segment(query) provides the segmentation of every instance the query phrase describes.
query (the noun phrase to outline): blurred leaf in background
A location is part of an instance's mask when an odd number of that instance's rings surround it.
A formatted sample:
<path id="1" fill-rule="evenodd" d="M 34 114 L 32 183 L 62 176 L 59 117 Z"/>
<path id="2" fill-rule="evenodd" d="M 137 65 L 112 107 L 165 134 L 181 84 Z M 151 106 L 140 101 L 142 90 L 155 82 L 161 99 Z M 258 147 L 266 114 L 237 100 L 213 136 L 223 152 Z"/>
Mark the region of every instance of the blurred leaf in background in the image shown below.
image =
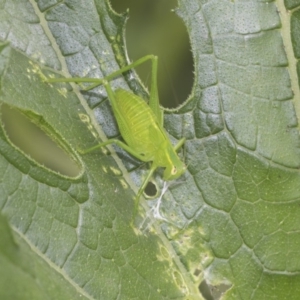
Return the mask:
<path id="1" fill-rule="evenodd" d="M 126 44 L 129 57 L 133 61 L 147 54 L 153 54 L 159 56 L 158 79 L 159 93 L 162 106 L 170 108 L 176 107 L 187 99 L 191 92 L 193 80 L 193 64 L 190 43 L 187 30 L 184 24 L 174 11 L 177 6 L 177 0 L 171 0 L 166 1 L 156 0 L 129 0 L 125 1 L 121 0 L 111 0 L 112 6 L 119 13 L 124 12 L 129 8 L 129 17 L 126 28 Z M 144 83 L 149 83 L 150 76 L 149 65 L 143 65 L 136 70 Z"/>

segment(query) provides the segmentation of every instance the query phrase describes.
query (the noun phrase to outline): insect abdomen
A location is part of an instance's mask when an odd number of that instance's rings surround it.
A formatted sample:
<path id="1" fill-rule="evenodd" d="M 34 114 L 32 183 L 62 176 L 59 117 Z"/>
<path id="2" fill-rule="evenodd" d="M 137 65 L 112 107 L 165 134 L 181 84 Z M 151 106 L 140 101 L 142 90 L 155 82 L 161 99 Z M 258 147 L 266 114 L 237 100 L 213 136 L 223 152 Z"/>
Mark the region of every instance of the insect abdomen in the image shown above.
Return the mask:
<path id="1" fill-rule="evenodd" d="M 118 112 L 114 111 L 119 128 L 122 135 L 127 144 L 136 149 L 141 153 L 143 153 L 146 157 L 148 152 L 152 154 L 160 144 L 160 139 L 163 143 L 164 137 L 157 125 L 157 120 L 151 109 L 143 99 L 136 95 L 123 89 L 120 89 L 115 91 L 116 97 L 116 103 L 118 107 Z M 156 136 L 150 136 L 150 131 L 153 133 L 154 131 Z"/>

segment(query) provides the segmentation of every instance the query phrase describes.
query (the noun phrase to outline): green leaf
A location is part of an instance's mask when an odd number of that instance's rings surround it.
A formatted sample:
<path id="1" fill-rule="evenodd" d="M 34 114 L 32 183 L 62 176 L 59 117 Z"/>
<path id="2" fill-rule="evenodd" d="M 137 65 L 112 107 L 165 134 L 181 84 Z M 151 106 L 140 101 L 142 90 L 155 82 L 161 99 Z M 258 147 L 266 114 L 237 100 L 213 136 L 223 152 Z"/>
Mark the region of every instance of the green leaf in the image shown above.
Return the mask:
<path id="1" fill-rule="evenodd" d="M 297 61 L 299 51 L 298 16 L 296 11 L 289 20 L 282 7 L 280 17 L 273 2 L 179 1 L 177 13 L 183 20 L 189 33 L 195 66 L 195 84 L 190 98 L 180 109 L 165 113 L 165 126 L 173 140 L 186 136 L 185 153 L 188 170 L 181 180 L 169 186 L 163 197 L 158 216 L 151 208 L 155 201 L 141 201 L 140 214 L 132 228 L 133 197 L 148 167 L 139 163 L 117 148 L 109 156 L 103 149 L 80 157 L 78 148 L 87 148 L 108 137 L 119 136 L 103 87 L 82 94 L 76 85 L 44 83 L 43 78 L 49 75 L 102 77 L 127 64 L 123 36 L 126 15 L 115 15 L 106 1 L 36 1 L 10 1 L 0 4 L 0 31 L 3 42 L 0 46 L 1 101 L 3 115 L 9 108 L 18 111 L 50 136 L 77 166 L 76 176 L 61 174 L 42 164 L 15 144 L 2 123 L 0 134 L 1 206 L 0 231 L 3 238 L 0 243 L 1 277 L 0 299 L 203 299 L 197 285 L 205 281 L 209 289 L 224 289 L 223 299 L 297 299 L 299 294 L 299 213 L 300 161 L 297 113 L 299 109 L 294 99 L 300 98 Z M 143 96 L 148 95 L 132 71 L 126 76 L 113 81 L 111 86 L 130 89 Z M 162 185 L 159 171 L 156 175 L 157 186 Z M 286 3 L 287 8 L 296 7 L 296 3 Z"/>

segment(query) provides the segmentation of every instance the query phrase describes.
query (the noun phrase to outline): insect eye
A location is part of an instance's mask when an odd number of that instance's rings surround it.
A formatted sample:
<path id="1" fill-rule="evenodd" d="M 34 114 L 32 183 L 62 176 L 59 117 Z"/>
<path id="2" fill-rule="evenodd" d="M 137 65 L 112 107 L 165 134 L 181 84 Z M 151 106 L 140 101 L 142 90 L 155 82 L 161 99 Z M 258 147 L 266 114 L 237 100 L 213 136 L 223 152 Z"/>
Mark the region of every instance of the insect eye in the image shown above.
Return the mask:
<path id="1" fill-rule="evenodd" d="M 171 174 L 174 175 L 177 173 L 177 168 L 174 166 L 172 169 Z"/>

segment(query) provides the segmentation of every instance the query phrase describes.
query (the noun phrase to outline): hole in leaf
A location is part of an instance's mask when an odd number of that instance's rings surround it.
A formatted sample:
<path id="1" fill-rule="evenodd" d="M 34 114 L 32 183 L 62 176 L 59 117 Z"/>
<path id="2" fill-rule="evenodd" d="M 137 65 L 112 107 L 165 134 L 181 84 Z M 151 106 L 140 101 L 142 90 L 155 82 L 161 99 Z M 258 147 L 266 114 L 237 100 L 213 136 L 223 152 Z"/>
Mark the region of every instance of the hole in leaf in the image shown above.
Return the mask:
<path id="1" fill-rule="evenodd" d="M 205 280 L 203 280 L 199 286 L 199 290 L 201 293 L 204 299 L 209 300 L 215 300 L 212 295 L 210 289 Z"/>
<path id="2" fill-rule="evenodd" d="M 197 268 L 195 269 L 193 275 L 194 273 L 194 276 L 198 277 L 202 272 L 200 269 Z"/>
<path id="3" fill-rule="evenodd" d="M 152 198 L 156 196 L 158 191 L 156 185 L 152 182 L 151 181 L 149 182 L 148 183 L 144 191 L 144 192 L 147 197 L 151 197 Z"/>
<path id="4" fill-rule="evenodd" d="M 209 300 L 215 300 L 222 299 L 222 295 L 229 289 L 231 288 L 231 285 L 227 284 L 221 284 L 216 286 L 210 285 L 204 280 L 203 280 L 199 286 L 199 290 L 204 298 L 204 299 Z"/>
<path id="5" fill-rule="evenodd" d="M 141 0 L 137 1 L 123 0 L 111 0 L 112 5 L 115 10 L 120 13 L 125 11 L 129 7 L 129 18 L 126 28 L 126 45 L 131 61 L 134 61 L 148 54 L 153 54 L 158 56 L 158 88 L 161 106 L 172 108 L 176 107 L 187 99 L 191 91 L 193 83 L 193 59 L 187 30 L 181 18 L 170 10 L 177 8 L 177 0 L 164 1 L 160 0 Z M 143 82 L 150 87 L 151 63 L 140 65 L 136 70 Z"/>
<path id="6" fill-rule="evenodd" d="M 7 135 L 12 143 L 26 154 L 39 163 L 50 169 L 67 176 L 74 177 L 78 176 L 80 173 L 80 169 L 78 165 L 70 155 L 69 155 L 54 142 L 48 135 L 21 112 L 8 106 L 9 105 L 1 104 L 1 118 Z"/>

